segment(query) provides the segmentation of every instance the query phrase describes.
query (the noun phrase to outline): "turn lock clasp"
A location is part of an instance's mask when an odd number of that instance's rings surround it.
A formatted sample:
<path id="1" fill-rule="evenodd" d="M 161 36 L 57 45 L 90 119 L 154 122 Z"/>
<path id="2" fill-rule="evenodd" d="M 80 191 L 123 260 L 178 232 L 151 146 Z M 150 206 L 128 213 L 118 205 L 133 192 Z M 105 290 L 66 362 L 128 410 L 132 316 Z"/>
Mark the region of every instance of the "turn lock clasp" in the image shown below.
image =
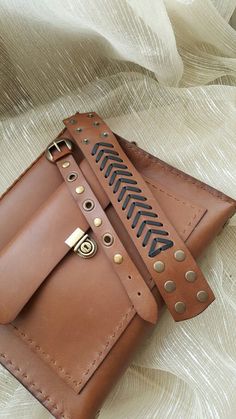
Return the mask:
<path id="1" fill-rule="evenodd" d="M 80 256 L 81 257 L 85 258 L 89 258 L 95 255 L 97 251 L 97 244 L 95 240 L 89 237 L 89 235 L 79 228 L 75 228 L 77 229 L 65 240 L 65 244 L 66 244 L 71 248 L 73 248 L 74 252 Z"/>

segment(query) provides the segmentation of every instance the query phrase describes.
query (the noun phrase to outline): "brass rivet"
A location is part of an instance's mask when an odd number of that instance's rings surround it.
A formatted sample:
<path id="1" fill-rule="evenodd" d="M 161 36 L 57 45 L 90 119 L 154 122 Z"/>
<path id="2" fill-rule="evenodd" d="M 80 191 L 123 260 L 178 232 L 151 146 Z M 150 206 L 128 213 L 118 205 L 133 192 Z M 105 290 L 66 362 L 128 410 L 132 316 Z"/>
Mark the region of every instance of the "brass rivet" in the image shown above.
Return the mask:
<path id="1" fill-rule="evenodd" d="M 184 251 L 182 250 L 177 250 L 176 252 L 175 250 L 174 256 L 177 261 L 181 261 L 180 262 L 185 260 L 186 256 Z"/>
<path id="2" fill-rule="evenodd" d="M 123 256 L 120 254 L 115 254 L 113 258 L 114 262 L 114 263 L 119 264 L 121 264 L 123 261 Z"/>
<path id="3" fill-rule="evenodd" d="M 95 218 L 93 221 L 94 225 L 97 227 L 101 226 L 102 224 L 102 219 L 98 218 Z"/>
<path id="4" fill-rule="evenodd" d="M 197 295 L 197 300 L 200 302 L 206 302 L 208 298 L 208 293 L 206 291 L 202 290 L 198 292 Z"/>
<path id="5" fill-rule="evenodd" d="M 178 301 L 175 305 L 175 310 L 176 312 L 181 314 L 182 313 L 186 310 L 186 304 L 184 302 Z"/>
<path id="6" fill-rule="evenodd" d="M 86 138 L 85 137 L 82 141 L 82 143 L 87 144 L 89 143 L 89 140 Z"/>
<path id="7" fill-rule="evenodd" d="M 94 114 L 93 113 L 90 113 L 86 116 L 90 118 L 94 117 Z"/>
<path id="8" fill-rule="evenodd" d="M 107 132 L 102 132 L 101 135 L 103 137 L 108 137 L 109 133 Z"/>
<path id="9" fill-rule="evenodd" d="M 77 194 L 82 194 L 83 193 L 85 189 L 84 186 L 78 186 L 75 190 Z"/>
<path id="10" fill-rule="evenodd" d="M 100 124 L 100 122 L 96 121 L 92 124 L 95 126 L 99 126 Z"/>
<path id="11" fill-rule="evenodd" d="M 69 161 L 65 161 L 62 165 L 63 168 L 66 168 L 70 166 L 70 162 Z"/>
<path id="12" fill-rule="evenodd" d="M 185 277 L 188 282 L 193 282 L 195 281 L 197 277 L 197 273 L 193 271 L 188 271 L 185 273 Z"/>
<path id="13" fill-rule="evenodd" d="M 165 270 L 165 266 L 164 262 L 160 261 L 156 261 L 153 266 L 154 270 L 159 273 L 163 272 Z"/>
<path id="14" fill-rule="evenodd" d="M 68 122 L 72 125 L 76 124 L 77 120 L 76 122 L 76 119 L 72 119 Z"/>
<path id="15" fill-rule="evenodd" d="M 171 292 L 175 291 L 176 287 L 176 285 L 174 281 L 170 280 L 169 280 L 167 281 L 166 281 L 164 285 L 164 289 L 168 292 Z"/>
<path id="16" fill-rule="evenodd" d="M 83 129 L 80 127 L 78 127 L 74 130 L 77 132 L 82 132 Z"/>

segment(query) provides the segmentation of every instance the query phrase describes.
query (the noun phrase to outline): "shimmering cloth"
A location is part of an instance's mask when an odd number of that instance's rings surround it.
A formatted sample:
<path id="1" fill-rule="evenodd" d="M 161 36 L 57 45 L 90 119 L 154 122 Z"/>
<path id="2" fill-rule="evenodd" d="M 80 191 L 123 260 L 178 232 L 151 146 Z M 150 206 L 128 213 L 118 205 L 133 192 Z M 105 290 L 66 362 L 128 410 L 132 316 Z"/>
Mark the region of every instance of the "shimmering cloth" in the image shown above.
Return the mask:
<path id="1" fill-rule="evenodd" d="M 236 34 L 229 22 L 236 5 L 236 0 L 0 0 L 0 132 L 0 188 L 2 193 L 36 157 L 62 128 L 62 119 L 76 111 L 96 110 L 115 131 L 171 164 L 235 197 L 236 164 Z M 200 316 L 187 322 L 176 324 L 166 311 L 150 340 L 142 346 L 132 365 L 107 400 L 101 412 L 100 419 L 236 419 L 236 337 L 235 333 L 236 315 L 236 218 L 234 218 L 207 251 L 201 262 L 201 266 L 217 297 L 216 302 Z M 7 372 L 0 367 L 0 419 L 45 419 L 52 416 Z"/>

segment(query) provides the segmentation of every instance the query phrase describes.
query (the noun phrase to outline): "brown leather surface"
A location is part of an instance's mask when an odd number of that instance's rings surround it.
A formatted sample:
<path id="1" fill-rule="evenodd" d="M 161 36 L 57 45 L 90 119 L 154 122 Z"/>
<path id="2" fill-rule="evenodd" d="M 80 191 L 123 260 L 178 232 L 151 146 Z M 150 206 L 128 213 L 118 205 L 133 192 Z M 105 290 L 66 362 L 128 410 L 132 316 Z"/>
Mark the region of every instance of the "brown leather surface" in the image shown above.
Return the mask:
<path id="1" fill-rule="evenodd" d="M 213 293 L 191 254 L 166 216 L 158 202 L 154 197 L 142 178 L 125 154 L 109 127 L 94 113 L 77 114 L 64 121 L 70 133 L 85 156 L 103 188 L 109 197 L 118 215 L 131 237 L 139 253 L 173 317 L 176 321 L 188 319 L 195 316 L 204 310 L 214 299 Z M 165 291 L 165 285 L 168 280 L 174 281 L 176 288 L 173 293 Z M 198 278 L 193 282 L 186 281 L 185 274 L 189 271 L 194 271 Z M 153 265 L 160 260 L 165 266 L 164 272 L 156 272 Z M 175 252 L 180 250 L 185 253 L 185 258 L 182 262 L 175 259 Z M 179 302 L 184 302 L 186 309 L 180 313 L 175 310 L 175 305 Z M 204 302 L 197 300 L 197 294 L 204 291 L 208 297 Z M 163 250 L 154 257 L 151 256 L 152 244 L 156 250 L 158 244 L 159 240 L 161 245 L 156 252 Z M 127 211 L 133 208 L 132 215 L 128 218 Z M 144 241 L 149 237 L 148 244 L 144 247 Z M 128 205 L 123 208 L 128 198 Z M 150 241 L 152 242 L 149 252 Z M 128 191 L 124 191 L 127 186 Z M 134 192 L 129 192 L 132 188 Z"/>
<path id="2" fill-rule="evenodd" d="M 4 298 L 0 298 L 0 318 L 4 321 L 14 317 L 24 304 L 28 302 L 11 324 L 0 326 L 0 360 L 58 419 L 89 419 L 93 417 L 109 391 L 127 366 L 139 343 L 153 327 L 136 315 L 125 290 L 113 268 L 100 247 L 94 258 L 85 260 L 64 247 L 64 241 L 77 226 L 87 231 L 89 224 L 71 196 L 57 167 L 49 162 L 42 156 L 37 161 L 3 197 L 0 206 L 1 233 L 0 238 L 0 249 L 8 274 L 8 282 L 1 273 L 0 281 L 1 293 L 9 302 L 9 311 Z M 158 160 L 117 136 L 122 148 L 142 176 L 161 207 L 192 254 L 197 257 L 220 231 L 227 220 L 235 211 L 235 201 L 217 191 Z M 109 221 L 144 280 L 152 289 L 160 312 L 164 303 L 150 279 L 150 275 L 127 231 L 114 209 L 109 203 L 109 199 L 82 154 L 75 152 L 74 157 L 80 169 L 106 214 Z M 51 269 L 44 254 L 50 250 L 58 256 L 64 252 L 63 259 Z M 50 221 L 52 228 L 44 232 L 43 226 Z M 25 237 L 24 247 L 19 244 L 19 237 Z M 30 225 L 34 233 L 33 238 L 28 235 Z M 56 205 L 55 222 L 51 215 Z M 9 259 L 10 264 L 5 261 L 6 254 Z M 88 230 L 89 234 L 94 237 L 92 231 Z M 18 270 L 21 282 L 17 278 Z M 47 277 L 46 270 L 51 272 Z"/>

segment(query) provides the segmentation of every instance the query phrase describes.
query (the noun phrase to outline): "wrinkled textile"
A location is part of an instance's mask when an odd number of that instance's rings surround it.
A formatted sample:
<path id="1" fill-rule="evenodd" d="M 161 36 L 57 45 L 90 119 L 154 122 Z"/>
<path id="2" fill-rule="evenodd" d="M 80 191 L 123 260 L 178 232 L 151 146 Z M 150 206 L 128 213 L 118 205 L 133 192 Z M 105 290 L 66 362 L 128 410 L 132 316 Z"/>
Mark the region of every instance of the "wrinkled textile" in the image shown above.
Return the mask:
<path id="1" fill-rule="evenodd" d="M 93 110 L 102 116 L 113 130 L 169 163 L 235 197 L 236 164 L 236 33 L 232 26 L 236 0 L 0 0 L 0 192 L 4 191 L 37 156 L 62 128 L 62 119 L 78 110 L 82 112 Z M 100 413 L 101 419 L 177 419 L 235 419 L 236 415 L 236 265 L 235 261 L 236 221 L 235 216 L 199 262 L 218 299 L 203 314 L 189 321 L 176 324 L 166 311 L 152 336 L 144 343 L 131 366 L 110 395 Z M 0 367 L 0 419 L 45 419 L 52 416 L 7 372 Z"/>

